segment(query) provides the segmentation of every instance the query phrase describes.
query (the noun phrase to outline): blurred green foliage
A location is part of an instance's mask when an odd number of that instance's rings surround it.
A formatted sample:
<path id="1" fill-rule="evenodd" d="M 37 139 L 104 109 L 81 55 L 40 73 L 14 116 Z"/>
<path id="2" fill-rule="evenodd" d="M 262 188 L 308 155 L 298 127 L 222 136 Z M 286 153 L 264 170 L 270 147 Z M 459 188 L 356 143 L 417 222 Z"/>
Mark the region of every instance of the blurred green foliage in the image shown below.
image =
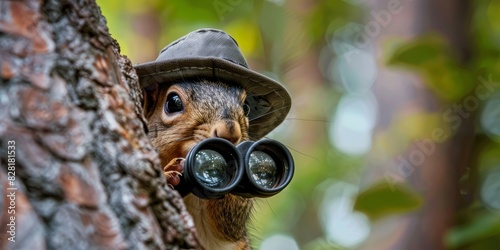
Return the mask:
<path id="1" fill-rule="evenodd" d="M 437 34 L 428 35 L 404 42 L 392 42 L 390 47 L 385 51 L 388 65 L 401 67 L 419 72 L 426 78 L 426 82 L 436 95 L 444 101 L 451 103 L 456 103 L 466 97 L 476 94 L 473 90 L 483 83 L 478 76 L 489 76 L 490 81 L 498 81 L 500 74 L 498 59 L 500 55 L 500 19 L 498 14 L 500 10 L 500 1 L 480 0 L 474 2 L 472 15 L 471 32 L 472 36 L 470 42 L 472 46 L 471 58 L 462 64 L 456 55 L 451 54 L 448 44 Z M 472 168 L 473 173 L 465 173 L 460 180 L 462 192 L 469 193 L 470 189 L 477 190 L 474 196 L 474 202 L 459 213 L 459 225 L 450 231 L 445 240 L 447 246 L 452 249 L 496 249 L 500 243 L 500 221 L 499 217 L 500 189 L 500 147 L 497 137 L 490 135 L 486 137 L 480 137 L 475 152 L 479 155 L 477 158 L 478 164 Z M 479 113 L 480 119 L 492 119 L 496 121 L 488 125 L 498 127 L 500 123 L 498 113 L 489 114 L 483 111 Z M 480 123 L 478 133 L 488 135 L 488 131 L 492 128 Z M 496 89 L 482 106 L 498 98 L 498 89 Z"/>
<path id="2" fill-rule="evenodd" d="M 372 220 L 376 220 L 386 216 L 401 213 L 406 213 L 414 211 L 421 207 L 423 200 L 421 195 L 412 190 L 412 188 L 400 183 L 393 184 L 386 181 L 382 181 L 373 185 L 369 188 L 360 192 L 356 198 L 354 208 L 355 209 L 364 213 Z"/>
<path id="3" fill-rule="evenodd" d="M 452 103 L 460 100 L 474 88 L 475 84 L 472 75 L 474 73 L 469 71 L 457 63 L 457 58 L 453 58 L 449 47 L 443 39 L 438 35 L 434 34 L 416 38 L 404 43 L 403 42 L 394 48 L 388 54 L 387 64 L 391 66 L 400 66 L 419 71 L 427 79 L 425 81 L 433 92 L 442 99 Z"/>
<path id="4" fill-rule="evenodd" d="M 500 213 L 495 213 L 478 214 L 467 226 L 458 227 L 450 231 L 450 232 L 445 240 L 447 245 L 452 248 L 456 248 L 461 247 L 468 244 L 475 243 L 482 246 L 478 248 L 477 244 L 475 249 L 491 249 L 490 246 L 497 246 L 500 241 L 498 237 L 500 234 Z"/>

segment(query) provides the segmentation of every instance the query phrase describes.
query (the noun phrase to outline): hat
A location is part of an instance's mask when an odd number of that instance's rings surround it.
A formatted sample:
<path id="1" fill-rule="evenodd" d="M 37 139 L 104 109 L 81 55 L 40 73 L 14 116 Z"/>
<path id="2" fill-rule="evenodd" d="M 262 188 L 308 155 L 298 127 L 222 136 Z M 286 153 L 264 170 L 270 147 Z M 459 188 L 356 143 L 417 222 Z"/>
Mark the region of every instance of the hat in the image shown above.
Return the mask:
<path id="1" fill-rule="evenodd" d="M 285 88 L 278 82 L 254 71 L 250 70 L 245 59 L 241 53 L 235 40 L 224 31 L 213 29 L 201 29 L 192 32 L 166 46 L 155 61 L 139 64 L 134 67 L 139 77 L 139 81 L 142 88 L 155 84 L 168 84 L 194 79 L 204 78 L 224 81 L 229 84 L 237 83 L 243 86 L 247 93 L 247 101 L 250 107 L 249 119 L 250 123 L 249 134 L 255 139 L 264 137 L 284 120 L 291 107 L 291 99 Z"/>

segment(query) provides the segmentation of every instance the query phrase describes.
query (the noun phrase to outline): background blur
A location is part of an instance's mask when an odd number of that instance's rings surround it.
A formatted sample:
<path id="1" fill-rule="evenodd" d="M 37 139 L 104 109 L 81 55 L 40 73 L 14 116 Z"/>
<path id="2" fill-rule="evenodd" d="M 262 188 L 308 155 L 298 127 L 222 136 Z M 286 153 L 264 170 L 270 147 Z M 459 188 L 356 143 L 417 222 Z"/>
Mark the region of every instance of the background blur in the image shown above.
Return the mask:
<path id="1" fill-rule="evenodd" d="M 410 0 L 338 0 L 334 1 L 306 0 L 263 0 L 257 1 L 229 0 L 194 1 L 190 0 L 128 0 L 116 1 L 98 0 L 112 35 L 120 44 L 122 51 L 134 64 L 154 60 L 163 46 L 196 29 L 206 27 L 223 29 L 236 39 L 251 68 L 278 80 L 286 86 L 292 96 L 293 106 L 287 120 L 267 137 L 282 141 L 293 152 L 297 168 L 294 179 L 287 189 L 274 197 L 259 201 L 251 227 L 253 247 L 263 250 L 287 249 L 498 249 L 500 242 L 500 63 L 500 1 Z"/>

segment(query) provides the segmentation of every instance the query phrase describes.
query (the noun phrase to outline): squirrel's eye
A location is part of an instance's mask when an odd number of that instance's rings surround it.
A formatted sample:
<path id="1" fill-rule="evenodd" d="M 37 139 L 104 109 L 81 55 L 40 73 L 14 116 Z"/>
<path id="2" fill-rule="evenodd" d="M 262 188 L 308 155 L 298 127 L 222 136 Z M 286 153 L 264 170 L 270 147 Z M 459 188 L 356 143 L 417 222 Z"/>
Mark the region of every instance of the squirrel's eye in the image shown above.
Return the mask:
<path id="1" fill-rule="evenodd" d="M 167 98 L 164 108 L 165 113 L 169 114 L 170 113 L 174 113 L 183 111 L 183 104 L 181 99 L 177 93 L 172 93 L 168 95 Z"/>
<path id="2" fill-rule="evenodd" d="M 246 100 L 245 103 L 243 105 L 243 111 L 246 117 L 247 115 L 247 118 L 250 112 L 250 106 Z"/>

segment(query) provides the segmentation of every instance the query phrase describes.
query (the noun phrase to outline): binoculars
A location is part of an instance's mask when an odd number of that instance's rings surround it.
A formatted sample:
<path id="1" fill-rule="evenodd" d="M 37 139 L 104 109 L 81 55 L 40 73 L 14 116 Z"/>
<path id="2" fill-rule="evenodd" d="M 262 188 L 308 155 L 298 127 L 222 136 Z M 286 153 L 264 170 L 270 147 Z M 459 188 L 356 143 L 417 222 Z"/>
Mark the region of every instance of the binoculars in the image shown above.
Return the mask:
<path id="1" fill-rule="evenodd" d="M 286 147 L 277 141 L 269 139 L 263 139 L 256 142 L 246 141 L 235 146 L 225 139 L 217 138 L 210 138 L 200 142 L 189 151 L 184 162 L 183 170 L 180 183 L 174 187 L 183 197 L 191 193 L 202 199 L 215 199 L 220 198 L 229 193 L 248 198 L 253 197 L 269 197 L 278 193 L 288 185 L 294 175 L 294 164 L 292 156 Z"/>

